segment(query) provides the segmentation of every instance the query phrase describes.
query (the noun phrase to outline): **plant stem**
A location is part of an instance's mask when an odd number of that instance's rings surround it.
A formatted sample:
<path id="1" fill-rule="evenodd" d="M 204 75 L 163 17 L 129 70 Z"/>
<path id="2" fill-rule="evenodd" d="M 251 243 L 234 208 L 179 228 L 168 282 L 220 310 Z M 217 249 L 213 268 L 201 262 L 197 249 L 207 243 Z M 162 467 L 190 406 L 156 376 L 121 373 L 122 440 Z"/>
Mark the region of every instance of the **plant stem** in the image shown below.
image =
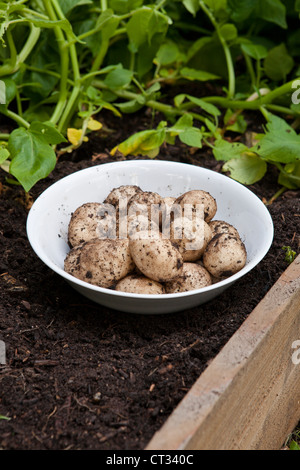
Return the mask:
<path id="1" fill-rule="evenodd" d="M 269 104 L 265 106 L 268 110 L 282 114 L 285 114 L 293 116 L 297 116 L 299 114 L 296 112 L 289 108 L 273 104 Z"/>
<path id="2" fill-rule="evenodd" d="M 277 88 L 265 95 L 253 101 L 248 101 L 234 100 L 223 97 L 215 96 L 201 98 L 206 102 L 220 106 L 225 108 L 238 109 L 258 110 L 262 106 L 266 106 L 270 105 L 278 98 L 286 94 L 291 93 L 293 89 L 292 86 L 295 81 L 295 79 Z M 285 108 L 286 111 L 289 108 Z"/>
<path id="3" fill-rule="evenodd" d="M 60 89 L 59 98 L 54 111 L 50 119 L 53 124 L 57 124 L 66 105 L 67 99 L 68 90 L 67 86 L 68 78 L 69 60 L 69 56 L 68 51 L 66 47 L 66 41 L 63 32 L 58 26 L 54 27 L 54 32 L 57 40 L 60 56 Z M 50 1 L 48 0 L 43 0 L 44 7 L 49 17 L 52 21 L 57 21 L 57 17 Z"/>
<path id="4" fill-rule="evenodd" d="M 77 52 L 75 44 L 69 44 L 69 50 L 72 64 L 74 85 L 71 95 L 65 108 L 62 116 L 58 124 L 58 130 L 64 132 L 73 114 L 76 104 L 78 98 L 81 90 L 81 78 L 78 60 L 77 56 Z M 65 17 L 57 0 L 52 0 L 55 9 L 58 16 L 61 20 L 65 20 Z M 67 72 L 65 79 L 68 82 L 68 74 Z M 69 41 L 71 39 L 68 34 L 66 34 Z"/>
<path id="5" fill-rule="evenodd" d="M 102 12 L 106 10 L 107 8 L 107 0 L 101 0 L 101 8 Z"/>
<path id="6" fill-rule="evenodd" d="M 22 127 L 29 128 L 30 126 L 30 125 L 27 121 L 17 114 L 12 111 L 8 110 L 9 109 L 5 109 L 1 111 L 1 113 L 13 120 L 20 126 Z"/>
<path id="7" fill-rule="evenodd" d="M 11 134 L 4 133 L 0 133 L 0 140 L 8 140 L 10 135 Z"/>
<path id="8" fill-rule="evenodd" d="M 270 205 L 282 195 L 287 189 L 286 187 L 283 187 L 279 189 L 272 197 L 267 203 L 266 205 Z"/>
<path id="9" fill-rule="evenodd" d="M 292 173 L 289 173 L 284 170 L 283 166 L 279 163 L 277 163 L 273 162 L 273 163 L 283 175 L 291 181 L 292 181 L 299 185 L 300 183 L 300 176 L 293 175 Z"/>
<path id="10" fill-rule="evenodd" d="M 260 106 L 259 109 L 266 120 L 268 122 L 270 121 L 270 117 L 268 112 L 264 106 Z"/>
<path id="11" fill-rule="evenodd" d="M 93 64 L 91 68 L 91 72 L 98 71 L 101 66 L 106 54 L 108 50 L 109 44 L 109 40 L 105 39 L 102 38 L 102 43 L 101 41 L 100 49 L 97 55 L 94 60 Z"/>
<path id="12" fill-rule="evenodd" d="M 24 63 L 29 55 L 33 49 L 40 36 L 40 28 L 34 27 L 36 26 L 30 25 L 30 32 L 26 42 L 19 54 L 15 57 L 14 63 L 4 65 L 0 67 L 0 76 L 4 76 L 9 75 L 16 72 L 20 68 L 20 64 Z M 12 45 L 13 39 L 11 35 L 10 42 L 10 47 L 14 48 L 13 43 Z M 14 50 L 13 53 L 14 55 Z"/>
<path id="13" fill-rule="evenodd" d="M 253 88 L 254 89 L 256 85 L 256 78 L 253 65 L 251 59 L 248 55 L 249 54 L 243 53 L 245 61 L 249 74 L 251 78 L 251 84 Z"/>
<path id="14" fill-rule="evenodd" d="M 145 101 L 145 105 L 155 110 L 167 115 L 174 116 L 178 116 L 186 114 L 186 109 L 173 108 L 175 107 L 153 100 Z M 114 90 L 114 94 L 120 98 L 127 100 L 135 100 L 142 95 L 126 90 Z M 96 80 L 92 83 L 95 87 L 106 90 L 109 90 L 109 87 L 103 82 L 99 80 Z M 200 121 L 205 122 L 205 117 L 195 113 L 190 113 L 194 117 Z M 192 106 L 196 106 L 193 103 Z"/>
<path id="15" fill-rule="evenodd" d="M 9 46 L 10 52 L 10 57 L 11 67 L 13 68 L 16 66 L 17 62 L 17 51 L 14 42 L 13 37 L 11 33 L 11 28 L 8 28 L 6 32 L 7 41 Z"/>
<path id="16" fill-rule="evenodd" d="M 209 8 L 206 5 L 203 0 L 198 0 L 201 8 L 209 18 L 215 29 L 219 39 L 224 51 L 228 70 L 228 98 L 233 98 L 235 95 L 235 73 L 234 66 L 230 49 L 226 41 L 221 32 L 220 27 L 213 14 Z"/>
<path id="17" fill-rule="evenodd" d="M 31 24 L 30 28 L 31 28 L 29 36 L 23 48 L 19 54 L 17 60 L 17 62 L 18 68 L 20 64 L 24 63 L 36 44 L 40 36 L 40 28 L 38 28 Z"/>

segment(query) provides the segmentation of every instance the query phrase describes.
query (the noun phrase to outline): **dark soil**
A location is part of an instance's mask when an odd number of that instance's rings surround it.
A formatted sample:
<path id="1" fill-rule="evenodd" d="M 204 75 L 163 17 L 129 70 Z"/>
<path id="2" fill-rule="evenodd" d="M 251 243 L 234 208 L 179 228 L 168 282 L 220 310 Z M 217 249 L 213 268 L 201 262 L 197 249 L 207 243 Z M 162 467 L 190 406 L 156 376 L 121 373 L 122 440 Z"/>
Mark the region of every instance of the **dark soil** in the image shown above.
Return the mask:
<path id="1" fill-rule="evenodd" d="M 64 176 L 81 169 L 111 161 L 109 150 L 128 135 L 149 125 L 152 116 L 142 112 L 133 119 L 124 122 L 111 120 L 108 127 L 115 132 L 93 138 L 79 150 L 61 157 L 55 170 L 47 179 L 38 183 L 26 199 L 20 187 L 8 185 L 1 171 L 0 240 L 1 253 L 0 264 L 0 338 L 6 344 L 6 364 L 0 367 L 0 414 L 11 419 L 0 419 L 0 448 L 7 450 L 57 450 L 61 449 L 136 450 L 144 448 L 207 366 L 251 312 L 288 266 L 282 246 L 288 246 L 299 253 L 300 205 L 299 192 L 289 191 L 268 206 L 275 225 L 275 239 L 269 253 L 257 267 L 221 296 L 203 306 L 172 315 L 148 316 L 129 314 L 110 310 L 93 303 L 80 295 L 58 276 L 47 268 L 34 254 L 27 239 L 25 225 L 29 206 L 43 190 Z M 159 159 L 184 162 L 220 171 L 222 166 L 205 152 L 195 151 L 179 144 L 163 148 Z M 249 188 L 265 201 L 269 200 L 278 190 L 276 172 L 271 169 L 265 179 Z"/>

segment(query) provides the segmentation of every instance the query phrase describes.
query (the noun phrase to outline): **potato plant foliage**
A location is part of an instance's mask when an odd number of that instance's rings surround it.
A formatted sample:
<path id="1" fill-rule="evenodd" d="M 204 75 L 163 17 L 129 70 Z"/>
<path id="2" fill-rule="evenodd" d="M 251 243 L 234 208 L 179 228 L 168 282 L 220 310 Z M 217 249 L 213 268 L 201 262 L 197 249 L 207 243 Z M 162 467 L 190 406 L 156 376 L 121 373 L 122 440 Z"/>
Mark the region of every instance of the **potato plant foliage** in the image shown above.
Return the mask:
<path id="1" fill-rule="evenodd" d="M 111 151 L 112 155 L 118 150 L 125 155 L 145 155 L 155 158 L 162 144 L 173 144 L 178 139 L 185 144 L 198 148 L 207 147 L 212 149 L 215 158 L 224 162 L 224 170 L 243 184 L 251 184 L 262 179 L 271 164 L 279 169 L 279 183 L 285 188 L 300 188 L 300 161 L 298 128 L 300 123 L 300 80 L 299 57 L 300 53 L 299 0 L 78 0 L 0 0 L 0 112 L 4 117 L 0 139 L 0 166 L 8 171 L 8 181 L 19 183 L 28 191 L 55 168 L 58 152 L 67 152 L 82 144 L 94 130 L 101 132 L 101 111 L 105 108 L 121 118 L 145 107 L 161 112 L 164 118 L 157 127 L 134 134 Z M 200 81 L 203 85 L 202 97 L 189 94 L 177 94 L 171 103 L 164 100 L 165 86 L 178 85 Z M 264 132 L 258 135 L 248 132 L 245 111 L 261 112 L 266 123 Z"/>

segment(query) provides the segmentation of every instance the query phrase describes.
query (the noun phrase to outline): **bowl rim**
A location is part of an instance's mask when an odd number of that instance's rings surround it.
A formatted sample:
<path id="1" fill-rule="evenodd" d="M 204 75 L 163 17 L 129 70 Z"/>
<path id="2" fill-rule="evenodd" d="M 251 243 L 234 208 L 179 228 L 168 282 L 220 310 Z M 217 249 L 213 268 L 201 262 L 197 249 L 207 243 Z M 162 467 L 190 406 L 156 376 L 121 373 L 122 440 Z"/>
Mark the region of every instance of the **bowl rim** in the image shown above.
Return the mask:
<path id="1" fill-rule="evenodd" d="M 256 266 L 261 262 L 268 252 L 274 240 L 274 224 L 270 213 L 266 207 L 256 194 L 244 185 L 233 179 L 225 175 L 209 169 L 187 163 L 176 162 L 161 160 L 141 160 L 130 160 L 111 162 L 101 164 L 78 170 L 63 177 L 51 185 L 40 194 L 34 202 L 29 211 L 27 217 L 26 226 L 27 238 L 33 250 L 40 260 L 54 272 L 59 275 L 67 281 L 80 287 L 102 294 L 131 299 L 144 300 L 158 300 L 173 299 L 194 296 L 212 291 L 216 289 L 224 289 L 250 272 Z M 41 249 L 34 231 L 34 220 L 36 216 L 36 211 L 41 203 L 52 191 L 65 184 L 66 180 L 80 178 L 81 174 L 85 173 L 108 170 L 110 166 L 121 166 L 128 167 L 137 165 L 138 164 L 180 167 L 182 166 L 195 168 L 199 171 L 218 179 L 228 179 L 232 185 L 243 191 L 256 200 L 264 214 L 269 229 L 268 236 L 268 242 L 265 243 L 264 248 L 259 250 L 252 260 L 248 263 L 237 273 L 223 280 L 202 288 L 184 292 L 169 294 L 140 294 L 123 292 L 97 286 L 81 280 L 71 275 L 58 266 L 48 257 L 43 249 Z"/>

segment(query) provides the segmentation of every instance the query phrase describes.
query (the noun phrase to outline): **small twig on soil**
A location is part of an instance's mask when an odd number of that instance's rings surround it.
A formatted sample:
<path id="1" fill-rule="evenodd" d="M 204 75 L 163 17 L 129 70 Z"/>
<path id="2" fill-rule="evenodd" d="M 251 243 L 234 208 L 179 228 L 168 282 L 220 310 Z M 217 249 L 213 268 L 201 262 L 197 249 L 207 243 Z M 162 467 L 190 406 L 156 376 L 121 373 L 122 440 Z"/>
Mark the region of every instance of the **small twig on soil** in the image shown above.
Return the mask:
<path id="1" fill-rule="evenodd" d="M 199 338 L 190 345 L 182 349 L 181 350 L 180 352 L 182 353 L 188 350 L 193 348 L 195 346 L 200 342 L 200 339 Z"/>
<path id="2" fill-rule="evenodd" d="M 87 405 L 86 404 L 81 402 L 76 396 L 75 394 L 73 397 L 76 403 L 80 406 L 88 409 L 90 412 L 95 413 L 97 412 L 95 410 L 91 408 Z"/>
<path id="3" fill-rule="evenodd" d="M 97 435 L 99 438 L 99 442 L 103 443 L 110 439 L 114 437 L 119 433 L 125 431 L 126 431 L 126 427 L 124 425 L 117 430 L 113 432 L 111 432 L 106 435 L 101 435 L 99 432 Z"/>
<path id="4" fill-rule="evenodd" d="M 55 366 L 59 365 L 59 361 L 54 360 L 42 359 L 40 360 L 35 360 L 34 362 L 34 366 L 38 366 L 36 367 L 43 366 Z"/>
<path id="5" fill-rule="evenodd" d="M 49 419 L 55 414 L 57 410 L 57 407 L 56 404 L 53 410 L 47 417 L 46 422 L 42 429 L 43 433 L 44 432 L 48 424 Z"/>

